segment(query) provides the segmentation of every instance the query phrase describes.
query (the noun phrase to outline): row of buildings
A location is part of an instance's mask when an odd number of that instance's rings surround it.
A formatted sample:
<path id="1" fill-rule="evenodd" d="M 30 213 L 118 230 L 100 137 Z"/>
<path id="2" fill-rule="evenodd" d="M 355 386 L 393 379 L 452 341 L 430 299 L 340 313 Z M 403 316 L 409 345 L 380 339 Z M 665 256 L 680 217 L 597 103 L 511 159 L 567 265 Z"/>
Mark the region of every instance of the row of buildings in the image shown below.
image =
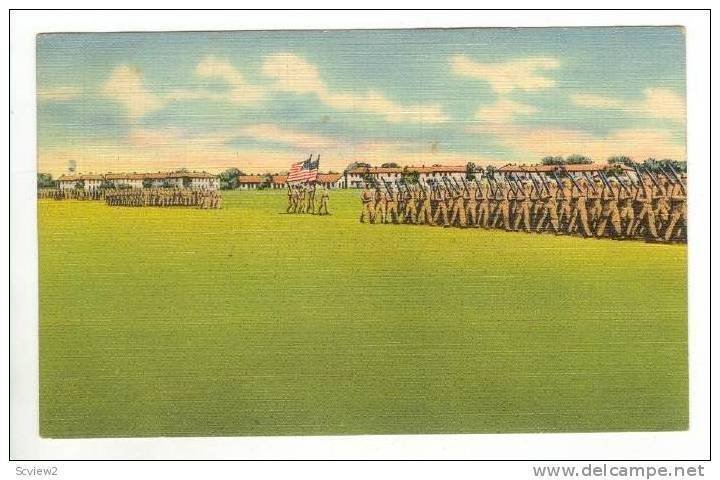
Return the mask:
<path id="1" fill-rule="evenodd" d="M 212 190 L 221 188 L 218 176 L 205 172 L 168 172 L 138 173 L 80 174 L 64 174 L 58 178 L 59 189 L 73 189 L 81 187 L 88 191 L 99 188 L 104 184 L 111 184 L 119 188 L 168 187 L 177 187 L 200 188 Z M 417 172 L 421 181 L 445 176 L 454 177 L 459 181 L 466 171 L 466 166 L 449 166 L 435 165 L 428 167 L 424 166 L 392 167 L 378 167 L 362 166 L 349 169 L 342 173 L 319 173 L 316 183 L 330 189 L 347 188 L 362 188 L 367 178 L 371 177 L 378 181 L 396 182 L 406 172 Z M 264 188 L 283 189 L 287 187 L 287 175 L 257 175 L 252 174 L 237 176 L 238 189 L 247 190 Z"/>
<path id="2" fill-rule="evenodd" d="M 438 180 L 442 177 L 454 178 L 458 181 L 466 175 L 467 165 L 452 166 L 442 165 L 435 165 L 431 166 L 383 167 L 360 166 L 345 170 L 343 173 L 322 173 L 318 174 L 317 184 L 331 189 L 340 188 L 363 188 L 368 178 L 372 178 L 378 182 L 394 183 L 409 172 L 417 172 L 419 179 L 426 182 L 432 179 Z M 265 184 L 269 188 L 285 188 L 287 183 L 287 175 L 276 175 L 272 176 L 262 175 L 245 175 L 237 177 L 239 190 L 258 189 Z"/>
<path id="3" fill-rule="evenodd" d="M 60 189 L 77 188 L 79 184 L 87 190 L 98 188 L 104 183 L 111 183 L 117 187 L 142 188 L 146 186 L 159 187 L 184 187 L 214 190 L 221 188 L 218 176 L 205 172 L 157 172 L 155 173 L 122 173 L 61 175 L 58 180 Z M 329 189 L 348 188 L 363 188 L 368 178 L 373 178 L 375 182 L 395 183 L 401 179 L 403 175 L 416 172 L 419 180 L 425 183 L 439 182 L 444 177 L 460 182 L 466 175 L 467 165 L 438 165 L 426 166 L 387 167 L 358 166 L 346 170 L 342 173 L 318 173 L 317 184 Z M 237 189 L 248 190 L 264 188 L 283 189 L 287 187 L 287 175 L 257 175 L 252 174 L 237 176 Z M 557 166 L 544 165 L 526 166 L 507 165 L 496 170 L 500 173 L 523 172 L 552 172 Z M 593 165 L 569 165 L 562 168 L 573 171 L 596 170 L 603 166 Z"/>
<path id="4" fill-rule="evenodd" d="M 137 173 L 128 173 L 84 174 L 63 174 L 58 179 L 58 187 L 62 190 L 81 187 L 86 190 L 92 190 L 100 188 L 104 184 L 111 184 L 118 188 L 170 187 L 177 187 L 196 188 L 212 190 L 217 190 L 220 185 L 218 177 L 206 172 L 169 172 Z"/>

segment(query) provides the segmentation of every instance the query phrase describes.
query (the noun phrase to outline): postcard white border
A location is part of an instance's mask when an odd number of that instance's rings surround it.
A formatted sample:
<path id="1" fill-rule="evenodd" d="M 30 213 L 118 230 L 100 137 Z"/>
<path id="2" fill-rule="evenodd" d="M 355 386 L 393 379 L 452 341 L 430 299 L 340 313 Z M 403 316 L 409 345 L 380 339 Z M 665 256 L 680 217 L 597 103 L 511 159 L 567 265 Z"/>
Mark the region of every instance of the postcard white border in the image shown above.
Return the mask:
<path id="1" fill-rule="evenodd" d="M 76 11 L 68 12 L 15 12 L 11 19 L 11 129 L 12 147 L 10 161 L 11 206 L 10 235 L 12 249 L 10 258 L 11 354 L 11 459 L 428 459 L 700 459 L 709 456 L 709 274 L 710 139 L 709 118 L 709 17 L 703 12 L 529 12 L 525 11 L 509 12 L 309 12 L 100 12 Z M 588 26 L 593 25 L 683 25 L 687 32 L 688 152 L 691 185 L 689 258 L 691 427 L 687 432 L 647 433 L 368 436 L 59 440 L 41 439 L 38 435 L 37 418 L 38 396 L 36 205 L 34 193 L 36 164 L 35 129 L 35 35 L 40 32 L 67 31 L 218 30 L 532 26 Z M 102 472 L 106 478 L 127 478 L 126 465 Z M 191 475 L 203 472 L 189 465 L 179 467 Z M 447 470 L 437 471 L 435 477 L 447 475 Z M 427 474 L 435 471 L 428 465 Z"/>

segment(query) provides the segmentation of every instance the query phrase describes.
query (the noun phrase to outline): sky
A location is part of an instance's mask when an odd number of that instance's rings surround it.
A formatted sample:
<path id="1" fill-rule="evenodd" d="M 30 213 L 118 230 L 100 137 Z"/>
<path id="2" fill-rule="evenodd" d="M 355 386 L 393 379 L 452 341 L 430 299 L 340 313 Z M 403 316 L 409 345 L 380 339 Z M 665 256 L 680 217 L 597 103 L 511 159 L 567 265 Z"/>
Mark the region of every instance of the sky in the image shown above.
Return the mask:
<path id="1" fill-rule="evenodd" d="M 218 172 L 232 166 L 253 173 L 286 171 L 293 162 L 305 160 L 310 154 L 321 155 L 321 170 L 341 171 L 353 161 L 379 164 L 392 161 L 401 165 L 537 163 L 543 156 L 581 154 L 603 163 L 611 155 L 625 155 L 637 160 L 671 158 L 686 161 L 685 50 L 684 31 L 677 27 L 564 28 L 190 32 L 44 34 L 37 37 L 37 106 L 39 171 L 60 175 L 74 162 L 78 172 L 140 172 L 183 168 Z"/>

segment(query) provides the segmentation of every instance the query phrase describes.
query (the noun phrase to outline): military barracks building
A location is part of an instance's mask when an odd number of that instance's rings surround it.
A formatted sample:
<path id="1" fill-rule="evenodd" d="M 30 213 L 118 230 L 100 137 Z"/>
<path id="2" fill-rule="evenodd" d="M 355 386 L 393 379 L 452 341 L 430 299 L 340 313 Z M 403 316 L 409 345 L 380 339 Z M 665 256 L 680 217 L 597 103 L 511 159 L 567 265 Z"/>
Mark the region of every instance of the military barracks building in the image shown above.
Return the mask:
<path id="1" fill-rule="evenodd" d="M 103 175 L 97 174 L 81 174 L 63 175 L 58 178 L 59 189 L 74 189 L 78 182 L 82 182 L 85 190 L 92 190 L 100 187 L 103 181 L 111 182 L 118 187 L 143 188 L 146 181 L 151 179 L 153 188 L 168 185 L 179 188 L 185 187 L 215 190 L 219 188 L 219 181 L 216 176 L 205 172 L 157 172 L 153 173 L 108 173 Z"/>
<path id="2" fill-rule="evenodd" d="M 365 180 L 366 176 L 369 175 L 379 182 L 384 182 L 393 183 L 400 180 L 403 173 L 410 172 L 417 172 L 421 181 L 427 182 L 438 181 L 442 182 L 441 177 L 453 178 L 459 182 L 465 177 L 466 171 L 466 165 L 453 166 L 439 165 L 426 166 L 391 167 L 358 167 L 351 169 L 345 171 L 341 184 L 342 188 L 364 188 Z"/>
<path id="3" fill-rule="evenodd" d="M 242 175 L 237 177 L 238 185 L 238 189 L 245 190 L 257 189 L 266 184 L 267 188 L 276 189 L 282 189 L 286 188 L 287 182 L 287 175 Z M 319 173 L 317 179 L 317 184 L 329 189 L 338 188 L 342 188 L 341 182 L 344 174 L 336 173 Z"/>

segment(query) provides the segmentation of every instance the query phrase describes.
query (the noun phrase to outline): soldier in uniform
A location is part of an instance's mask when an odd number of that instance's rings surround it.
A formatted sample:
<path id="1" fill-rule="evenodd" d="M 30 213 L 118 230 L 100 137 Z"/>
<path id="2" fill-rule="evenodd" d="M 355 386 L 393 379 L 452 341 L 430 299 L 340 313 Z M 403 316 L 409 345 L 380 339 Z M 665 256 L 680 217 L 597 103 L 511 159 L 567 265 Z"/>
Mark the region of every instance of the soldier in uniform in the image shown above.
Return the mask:
<path id="1" fill-rule="evenodd" d="M 618 206 L 618 202 L 620 195 L 618 183 L 615 179 L 610 179 L 610 186 L 603 189 L 601 196 L 603 206 L 596 231 L 596 236 L 600 238 L 605 235 L 605 230 L 609 220 L 614 230 L 614 236 L 623 236 L 622 228 Z"/>
<path id="2" fill-rule="evenodd" d="M 646 237 L 649 233 L 651 240 L 657 240 L 658 236 L 656 227 L 655 214 L 653 207 L 654 193 L 654 187 L 652 182 L 648 177 L 644 177 L 642 182 L 639 188 L 637 197 L 640 204 L 640 207 L 636 222 L 635 233 L 637 234 L 644 230 Z"/>
<path id="3" fill-rule="evenodd" d="M 386 219 L 390 222 L 394 223 L 398 223 L 398 196 L 397 191 L 393 189 L 390 185 L 386 185 L 386 189 L 384 193 L 385 197 L 386 207 Z"/>
<path id="4" fill-rule="evenodd" d="M 433 225 L 431 200 L 430 197 L 430 192 L 428 191 L 428 187 L 424 187 L 419 184 L 419 197 L 420 207 L 417 216 L 417 220 L 418 224 L 422 224 Z"/>
<path id="5" fill-rule="evenodd" d="M 308 187 L 306 212 L 305 213 L 311 214 L 315 214 L 315 190 L 316 186 L 313 182 L 312 185 Z"/>
<path id="6" fill-rule="evenodd" d="M 567 179 L 562 180 L 561 188 L 559 192 L 561 200 L 558 209 L 558 222 L 562 230 L 567 231 L 567 228 L 563 228 L 564 225 L 569 226 L 570 217 L 572 213 L 571 203 L 573 195 L 573 186 L 571 180 Z"/>
<path id="7" fill-rule="evenodd" d="M 363 223 L 369 222 L 370 223 L 374 223 L 374 195 L 370 188 L 369 184 L 366 183 L 364 189 L 361 193 L 362 210 L 360 217 L 360 222 Z"/>
<path id="8" fill-rule="evenodd" d="M 405 207 L 404 218 L 406 223 L 410 223 L 415 224 L 417 220 L 417 195 L 415 189 L 408 185 L 406 190 L 405 201 Z"/>
<path id="9" fill-rule="evenodd" d="M 484 228 L 488 228 L 488 222 L 490 214 L 490 203 L 489 199 L 490 195 L 489 186 L 489 182 L 482 182 L 478 187 L 476 191 L 476 198 L 478 207 L 477 214 L 476 224 Z"/>
<path id="10" fill-rule="evenodd" d="M 465 199 L 462 191 L 458 187 L 452 191 L 452 206 L 450 220 L 450 225 L 456 225 L 464 229 L 467 225 L 467 221 L 465 207 Z"/>
<path id="11" fill-rule="evenodd" d="M 549 220 L 551 226 L 556 234 L 559 233 L 559 222 L 557 210 L 557 205 L 558 187 L 554 184 L 550 183 L 546 185 L 546 193 L 541 197 L 543 206 L 541 216 L 536 225 L 536 231 L 539 233 L 545 230 L 546 220 Z"/>
<path id="12" fill-rule="evenodd" d="M 659 231 L 663 231 L 668 224 L 670 215 L 670 200 L 669 200 L 671 189 L 671 185 L 667 177 L 661 181 L 661 187 L 657 190 L 655 200 L 656 201 L 655 208 L 655 216 L 658 222 L 657 229 Z"/>
<path id="13" fill-rule="evenodd" d="M 286 209 L 286 213 L 293 213 L 294 209 L 296 208 L 295 199 L 295 195 L 293 190 L 289 183 L 287 186 L 287 196 L 288 204 Z"/>
<path id="14" fill-rule="evenodd" d="M 387 209 L 386 198 L 378 185 L 375 189 L 374 195 L 375 209 L 374 213 L 375 223 L 387 223 L 386 220 Z"/>
<path id="15" fill-rule="evenodd" d="M 446 189 L 439 185 L 435 190 L 435 200 L 436 205 L 434 211 L 433 220 L 433 224 L 437 225 L 439 220 L 442 216 L 442 223 L 443 227 L 449 227 L 449 222 L 447 205 L 446 201 L 447 197 Z"/>
<path id="16" fill-rule="evenodd" d="M 581 228 L 583 237 L 589 237 L 594 236 L 590 227 L 589 217 L 587 210 L 587 200 L 589 192 L 588 182 L 584 179 L 580 179 L 578 183 L 579 189 L 575 189 L 573 193 L 572 204 L 573 210 L 571 216 L 570 223 L 568 227 L 568 233 L 573 234 L 576 230 L 576 228 Z"/>
<path id="17" fill-rule="evenodd" d="M 682 236 L 687 236 L 686 230 L 687 228 L 687 197 L 684 185 L 677 183 L 672 185 L 670 192 L 670 212 L 669 221 L 664 233 L 664 239 L 667 243 L 676 238 L 682 238 Z M 684 173 L 681 182 L 685 179 Z"/>
<path id="18" fill-rule="evenodd" d="M 624 235 L 628 238 L 632 236 L 635 219 L 634 203 L 637 193 L 637 187 L 631 188 L 623 188 L 619 191 L 620 217 L 621 225 L 624 225 Z"/>
<path id="19" fill-rule="evenodd" d="M 300 185 L 302 186 L 298 186 L 298 193 L 297 202 L 298 200 L 297 213 L 301 214 L 305 212 L 306 204 L 306 189 L 305 185 Z"/>
<path id="20" fill-rule="evenodd" d="M 470 184 L 465 191 L 465 207 L 468 225 L 477 229 L 478 225 L 477 210 L 478 210 L 477 189 L 477 185 Z"/>
<path id="21" fill-rule="evenodd" d="M 329 192 L 327 188 L 323 186 L 320 191 L 320 204 L 318 210 L 318 215 L 329 215 L 328 205 L 329 201 Z"/>
<path id="22" fill-rule="evenodd" d="M 532 202 L 531 198 L 532 194 L 532 184 L 526 180 L 522 185 L 522 189 L 519 191 L 516 216 L 513 229 L 518 231 L 522 222 L 523 225 L 523 230 L 529 234 L 531 230 L 531 208 Z"/>

